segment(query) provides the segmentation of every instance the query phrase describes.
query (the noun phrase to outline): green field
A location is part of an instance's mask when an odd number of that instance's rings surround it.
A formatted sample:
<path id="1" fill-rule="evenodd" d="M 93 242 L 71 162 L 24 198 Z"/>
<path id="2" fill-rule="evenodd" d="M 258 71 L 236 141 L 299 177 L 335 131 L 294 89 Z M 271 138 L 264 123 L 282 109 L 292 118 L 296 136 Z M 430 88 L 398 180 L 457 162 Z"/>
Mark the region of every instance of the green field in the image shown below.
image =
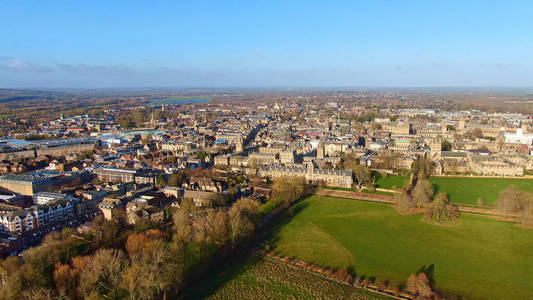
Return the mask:
<path id="1" fill-rule="evenodd" d="M 447 193 L 451 201 L 459 203 L 476 204 L 478 197 L 482 199 L 484 205 L 494 205 L 498 198 L 499 192 L 511 184 L 516 185 L 519 189 L 533 191 L 533 179 L 522 179 L 490 178 L 465 178 L 443 177 L 433 177 L 430 179 L 433 184 L 436 192 L 443 191 Z"/>
<path id="2" fill-rule="evenodd" d="M 404 186 L 409 179 L 409 176 L 390 175 L 386 177 L 381 177 L 376 180 L 376 186 L 380 188 L 391 189 L 400 188 Z"/>
<path id="3" fill-rule="evenodd" d="M 183 299 L 314 299 L 340 299 L 369 300 L 390 299 L 387 297 L 375 294 L 365 290 L 349 288 L 330 280 L 325 279 L 303 270 L 269 258 L 262 259 L 254 257 L 239 261 L 227 263 L 220 267 L 215 269 L 182 293 Z"/>
<path id="4" fill-rule="evenodd" d="M 498 197 L 499 192 L 511 184 L 515 185 L 520 189 L 533 191 L 533 179 L 499 178 L 479 178 L 457 177 L 431 177 L 430 180 L 433 184 L 436 192 L 447 192 L 450 200 L 457 203 L 473 204 L 477 204 L 477 200 L 481 197 L 484 205 L 494 205 Z M 390 176 L 378 179 L 376 183 L 378 187 L 391 189 L 391 188 L 403 186 L 403 183 L 408 180 L 408 176 Z"/>
<path id="5" fill-rule="evenodd" d="M 442 226 L 427 224 L 421 220 L 421 215 L 401 216 L 390 205 L 347 199 L 312 196 L 297 204 L 294 208 L 295 215 L 289 222 L 273 233 L 271 240 L 275 253 L 335 268 L 353 266 L 359 276 L 376 277 L 377 283 L 387 279 L 396 284 L 405 282 L 410 274 L 418 271 L 423 267 L 432 269 L 436 288 L 444 292 L 463 295 L 468 298 L 483 299 L 524 299 L 533 297 L 533 230 L 524 230 L 513 224 L 496 220 L 485 216 L 469 215 L 461 215 L 461 224 L 454 226 Z"/>

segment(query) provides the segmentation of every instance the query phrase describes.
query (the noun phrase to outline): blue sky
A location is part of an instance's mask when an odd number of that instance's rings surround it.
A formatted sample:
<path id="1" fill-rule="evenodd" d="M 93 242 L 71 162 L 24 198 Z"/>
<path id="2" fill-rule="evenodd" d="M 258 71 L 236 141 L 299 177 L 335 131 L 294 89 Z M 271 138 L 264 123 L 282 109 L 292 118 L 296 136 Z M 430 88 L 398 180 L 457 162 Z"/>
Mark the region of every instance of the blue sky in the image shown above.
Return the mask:
<path id="1" fill-rule="evenodd" d="M 24 1 L 0 1 L 0 87 L 339 87 L 384 86 L 533 86 L 533 2 L 529 1 L 395 1 L 156 1 Z"/>

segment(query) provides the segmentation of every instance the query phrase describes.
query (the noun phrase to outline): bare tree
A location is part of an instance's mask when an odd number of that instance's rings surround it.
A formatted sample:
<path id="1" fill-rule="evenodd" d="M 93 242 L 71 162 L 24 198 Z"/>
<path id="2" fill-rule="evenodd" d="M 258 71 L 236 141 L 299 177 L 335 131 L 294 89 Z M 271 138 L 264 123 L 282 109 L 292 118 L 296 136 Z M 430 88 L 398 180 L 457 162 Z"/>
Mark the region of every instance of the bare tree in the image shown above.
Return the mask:
<path id="1" fill-rule="evenodd" d="M 210 210 L 207 215 L 208 229 L 208 233 L 212 240 L 217 241 L 225 241 L 227 237 L 228 233 L 228 221 L 227 214 L 223 212 L 219 211 L 220 212 L 215 212 L 214 210 Z"/>
<path id="2" fill-rule="evenodd" d="M 438 193 L 433 202 L 429 205 L 426 211 L 426 216 L 431 219 L 435 219 L 439 222 L 456 218 L 459 215 L 457 207 L 449 203 L 449 200 L 446 193 Z"/>
<path id="3" fill-rule="evenodd" d="M 170 245 L 161 239 L 148 240 L 139 257 L 128 267 L 123 271 L 121 286 L 128 291 L 131 299 L 154 299 L 159 297 L 166 298 L 166 294 L 169 289 L 177 285 L 182 275 L 182 262 L 176 259 L 171 249 Z"/>
<path id="4" fill-rule="evenodd" d="M 396 206 L 398 210 L 404 213 L 409 213 L 415 208 L 415 204 L 413 199 L 408 193 L 405 189 L 401 193 L 396 195 Z"/>
<path id="5" fill-rule="evenodd" d="M 99 249 L 93 256 L 88 266 L 80 275 L 79 291 L 82 296 L 87 298 L 91 295 L 97 294 L 102 296 L 107 295 L 116 296 L 122 277 L 122 271 L 126 263 L 126 257 L 121 250 L 113 249 Z"/>
<path id="6" fill-rule="evenodd" d="M 372 173 L 370 169 L 365 165 L 360 164 L 359 159 L 352 154 L 347 154 L 349 155 L 345 155 L 343 165 L 344 169 L 352 170 L 354 176 L 358 184 L 362 185 L 368 182 L 372 182 Z"/>
<path id="7" fill-rule="evenodd" d="M 188 211 L 184 209 L 179 209 L 173 213 L 173 219 L 174 239 L 187 243 L 192 239 L 192 233 L 191 218 Z"/>
<path id="8" fill-rule="evenodd" d="M 434 165 L 432 161 L 422 156 L 419 156 L 413 163 L 411 167 L 411 172 L 415 177 L 417 181 L 421 179 L 428 179 L 432 173 L 434 168 Z"/>
<path id="9" fill-rule="evenodd" d="M 416 185 L 412 191 L 412 195 L 415 203 L 417 207 L 421 208 L 426 206 L 427 204 L 431 202 L 431 197 L 433 196 L 434 190 L 432 185 L 430 181 L 426 179 L 423 179 L 419 178 L 416 184 Z"/>
<path id="10" fill-rule="evenodd" d="M 284 200 L 285 207 L 289 206 L 295 201 L 307 195 L 310 191 L 310 186 L 303 177 L 280 177 L 275 179 L 272 187 L 273 193 L 273 198 L 276 199 Z"/>
<path id="11" fill-rule="evenodd" d="M 410 275 L 407 282 L 406 290 L 413 295 L 417 297 L 417 299 L 431 299 L 435 294 L 432 289 L 430 282 L 426 274 L 422 272 L 417 275 L 413 274 Z"/>
<path id="12" fill-rule="evenodd" d="M 231 236 L 233 247 L 252 235 L 254 231 L 257 220 L 258 222 L 259 212 L 259 204 L 253 200 L 245 199 L 241 199 L 232 205 L 230 209 L 228 214 L 229 218 L 229 224 Z"/>
<path id="13" fill-rule="evenodd" d="M 515 215 L 517 222 L 524 226 L 533 224 L 533 195 L 531 192 L 519 190 L 516 186 L 511 184 L 507 188 L 499 192 L 499 197 L 496 204 L 496 211 L 503 215 L 505 218 L 511 215 Z"/>

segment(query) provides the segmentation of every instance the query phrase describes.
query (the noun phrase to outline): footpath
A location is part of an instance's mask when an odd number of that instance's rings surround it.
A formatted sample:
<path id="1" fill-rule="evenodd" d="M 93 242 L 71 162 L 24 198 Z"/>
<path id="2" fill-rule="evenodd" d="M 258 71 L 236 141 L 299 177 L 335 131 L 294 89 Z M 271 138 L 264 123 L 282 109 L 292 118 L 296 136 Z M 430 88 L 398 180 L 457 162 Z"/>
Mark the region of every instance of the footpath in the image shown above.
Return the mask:
<path id="1" fill-rule="evenodd" d="M 336 197 L 343 198 L 376 202 L 380 203 L 393 204 L 395 203 L 395 197 L 386 195 L 372 194 L 355 191 L 349 191 L 335 190 L 320 188 L 315 189 L 315 195 Z M 480 208 L 458 205 L 456 202 L 455 204 L 458 208 L 460 212 L 481 214 L 490 215 L 495 215 L 493 209 Z"/>

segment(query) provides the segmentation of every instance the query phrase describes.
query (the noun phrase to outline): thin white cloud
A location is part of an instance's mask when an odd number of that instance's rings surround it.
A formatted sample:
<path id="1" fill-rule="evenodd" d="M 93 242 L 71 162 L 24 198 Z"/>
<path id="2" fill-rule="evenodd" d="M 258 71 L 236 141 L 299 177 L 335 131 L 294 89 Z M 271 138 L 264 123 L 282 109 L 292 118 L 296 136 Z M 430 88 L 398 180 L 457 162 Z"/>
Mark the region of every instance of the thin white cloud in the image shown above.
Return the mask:
<path id="1" fill-rule="evenodd" d="M 47 73 L 55 71 L 50 67 L 37 64 L 30 63 L 16 58 L 8 57 L 0 57 L 0 70 L 16 71 L 20 71 L 38 73 Z"/>
<path id="2" fill-rule="evenodd" d="M 100 75 L 109 76 L 136 73 L 135 69 L 126 66 L 116 65 L 98 65 L 78 64 L 74 64 L 56 63 L 57 68 L 64 71 L 81 75 Z"/>
<path id="3" fill-rule="evenodd" d="M 420 64 L 395 64 L 376 67 L 362 65 L 357 67 L 329 68 L 288 68 L 278 69 L 274 68 L 250 69 L 245 68 L 217 69 L 183 68 L 179 66 L 165 66 L 85 64 L 54 63 L 46 66 L 33 64 L 13 57 L 0 56 L 0 86 L 21 86 L 110 87 L 166 86 L 185 87 L 272 86 L 416 86 L 490 85 L 497 84 L 531 85 L 530 80 L 531 68 L 519 68 L 517 65 L 489 62 L 467 66 L 436 61 Z M 522 72 L 512 77 L 508 76 L 506 70 L 510 68 Z"/>

